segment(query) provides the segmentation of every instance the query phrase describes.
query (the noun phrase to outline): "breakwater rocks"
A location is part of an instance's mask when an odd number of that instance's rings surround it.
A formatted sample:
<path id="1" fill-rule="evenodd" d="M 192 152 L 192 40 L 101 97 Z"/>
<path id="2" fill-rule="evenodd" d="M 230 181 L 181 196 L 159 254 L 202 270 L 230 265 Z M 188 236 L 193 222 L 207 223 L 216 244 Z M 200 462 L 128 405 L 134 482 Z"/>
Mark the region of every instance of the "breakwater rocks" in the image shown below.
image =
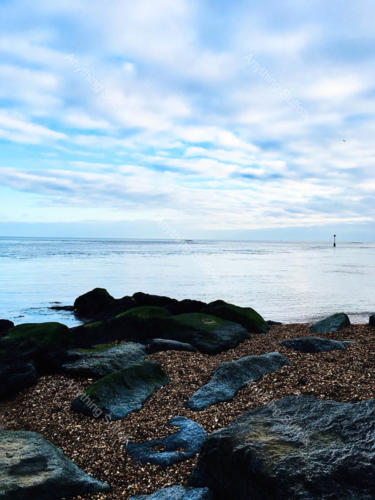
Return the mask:
<path id="1" fill-rule="evenodd" d="M 342 314 L 324 319 L 317 328 L 326 334 L 318 337 L 308 325 L 283 325 L 265 320 L 250 307 L 241 307 L 219 300 L 209 304 L 192 300 L 179 300 L 141 293 L 115 300 L 105 289 L 96 289 L 76 299 L 73 309 L 85 322 L 74 329 L 58 323 L 14 325 L 10 322 L 0 322 L 0 413 L 2 417 L 0 433 L 0 499 L 27 498 L 68 498 L 75 495 L 85 499 L 150 498 L 202 499 L 221 500 L 225 498 L 287 498 L 316 499 L 337 494 L 341 498 L 374 498 L 374 382 L 375 338 L 372 325 L 351 325 Z"/>

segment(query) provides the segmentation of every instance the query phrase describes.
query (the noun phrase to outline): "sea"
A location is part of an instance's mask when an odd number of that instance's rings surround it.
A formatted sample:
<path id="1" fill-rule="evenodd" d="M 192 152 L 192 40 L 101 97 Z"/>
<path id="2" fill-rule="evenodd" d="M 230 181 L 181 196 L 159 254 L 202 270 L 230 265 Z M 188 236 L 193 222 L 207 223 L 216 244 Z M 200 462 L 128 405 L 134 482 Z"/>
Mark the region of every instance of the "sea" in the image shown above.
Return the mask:
<path id="1" fill-rule="evenodd" d="M 337 312 L 346 312 L 354 324 L 368 322 L 369 314 L 375 311 L 375 243 L 340 243 L 334 249 L 331 242 L 289 242 L 178 240 L 46 238 L 16 238 L 0 237 L 0 318 L 9 319 L 17 324 L 34 322 L 57 321 L 73 326 L 80 323 L 71 312 L 51 310 L 52 305 L 72 305 L 76 297 L 96 287 L 106 288 L 113 296 L 119 298 L 139 291 L 181 299 L 188 298 L 208 302 L 219 299 L 242 306 L 250 306 L 259 312 L 265 319 L 289 323 L 311 322 Z"/>

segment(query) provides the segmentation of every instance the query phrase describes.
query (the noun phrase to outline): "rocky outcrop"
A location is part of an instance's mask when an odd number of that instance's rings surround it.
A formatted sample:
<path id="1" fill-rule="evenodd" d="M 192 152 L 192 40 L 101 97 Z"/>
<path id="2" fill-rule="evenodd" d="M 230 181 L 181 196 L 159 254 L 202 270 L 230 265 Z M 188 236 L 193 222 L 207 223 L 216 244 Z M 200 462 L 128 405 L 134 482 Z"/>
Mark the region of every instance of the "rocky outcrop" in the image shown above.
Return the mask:
<path id="1" fill-rule="evenodd" d="M 185 487 L 177 485 L 158 490 L 154 493 L 150 495 L 139 495 L 131 497 L 129 500 L 214 500 L 211 491 L 207 488 L 199 488 Z"/>
<path id="2" fill-rule="evenodd" d="M 110 295 L 106 289 L 100 288 L 96 288 L 82 295 L 77 298 L 74 303 L 74 310 L 77 316 L 85 318 L 91 318 L 95 317 L 99 314 L 104 312 L 114 306 L 116 302 L 116 299 Z"/>
<path id="3" fill-rule="evenodd" d="M 96 346 L 91 349 L 86 349 L 71 351 L 68 354 L 73 360 L 63 365 L 62 370 L 72 376 L 88 377 L 96 379 L 103 377 L 109 374 L 127 367 L 132 364 L 143 361 L 146 356 L 146 349 L 144 345 L 130 342 L 112 346 Z"/>
<path id="4" fill-rule="evenodd" d="M 341 403 L 325 400 L 319 400 L 309 396 L 289 396 L 274 403 L 249 411 L 226 427 L 210 435 L 203 444 L 196 469 L 190 481 L 193 486 L 206 486 L 212 488 L 215 499 L 222 500 L 233 498 L 237 500 L 260 499 L 272 500 L 333 498 L 370 500 L 375 497 L 375 400 L 352 403 Z"/>
<path id="5" fill-rule="evenodd" d="M 338 331 L 350 325 L 350 321 L 348 316 L 344 313 L 337 313 L 322 320 L 314 323 L 310 326 L 310 330 L 314 333 L 321 334 Z"/>
<path id="6" fill-rule="evenodd" d="M 322 338 L 316 337 L 299 337 L 301 338 L 288 339 L 284 341 L 279 342 L 279 345 L 299 351 L 305 353 L 314 353 L 325 352 L 337 349 L 345 349 L 349 345 L 354 343 L 350 341 L 341 341 Z"/>
<path id="7" fill-rule="evenodd" d="M 51 444 L 38 434 L 31 432 L 0 431 L 0 500 L 48 500 L 109 491 L 109 485 L 98 481 L 82 471 L 65 456 L 62 451 Z"/>
<path id="8" fill-rule="evenodd" d="M 233 361 L 220 363 L 216 369 L 211 379 L 206 385 L 202 387 L 191 397 L 187 403 L 188 407 L 194 410 L 201 410 L 211 405 L 230 400 L 235 396 L 240 389 L 250 382 L 258 380 L 266 374 L 274 372 L 282 367 L 290 364 L 287 359 L 277 352 L 255 356 L 249 356 Z"/>
<path id="9" fill-rule="evenodd" d="M 249 307 L 240 307 L 221 300 L 216 300 L 218 301 L 212 302 L 205 307 L 202 312 L 241 324 L 248 332 L 257 333 L 268 333 L 269 328 L 264 319 L 253 309 Z"/>
<path id="10" fill-rule="evenodd" d="M 14 360 L 10 361 L 0 360 L 0 398 L 12 396 L 21 390 L 36 384 L 37 380 L 37 374 L 34 365 L 30 362 L 19 360 Z"/>
<path id="11" fill-rule="evenodd" d="M 147 352 L 150 354 L 157 352 L 173 350 L 178 351 L 188 351 L 193 352 L 195 350 L 191 344 L 176 341 L 168 339 L 152 339 L 149 343 L 147 347 Z"/>
<path id="12" fill-rule="evenodd" d="M 132 297 L 134 301 L 137 306 L 151 306 L 162 307 L 168 310 L 172 314 L 176 315 L 177 314 L 200 312 L 206 305 L 206 303 L 200 301 L 188 299 L 181 300 L 181 301 L 167 297 L 155 295 L 140 292 L 136 292 Z"/>
<path id="13" fill-rule="evenodd" d="M 5 335 L 8 331 L 10 329 L 13 327 L 14 327 L 14 323 L 8 320 L 4 319 L 0 319 L 0 336 L 1 336 Z"/>
<path id="14" fill-rule="evenodd" d="M 118 420 L 123 418 L 128 414 L 141 408 L 146 399 L 162 386 L 167 384 L 169 380 L 159 364 L 153 361 L 143 361 L 145 362 L 133 364 L 122 370 L 113 373 L 104 377 L 93 384 L 82 394 L 73 400 L 71 407 L 74 411 L 80 412 L 96 418 L 104 418 L 107 420 Z"/>
<path id="15" fill-rule="evenodd" d="M 198 453 L 207 435 L 206 431 L 197 423 L 190 420 L 184 417 L 174 417 L 166 424 L 169 426 L 175 426 L 179 428 L 179 431 L 162 439 L 156 439 L 142 443 L 128 443 L 125 447 L 127 452 L 133 460 L 138 461 L 144 464 L 149 463 L 159 465 L 164 467 L 191 458 Z M 163 451 L 155 451 L 158 447 Z"/>

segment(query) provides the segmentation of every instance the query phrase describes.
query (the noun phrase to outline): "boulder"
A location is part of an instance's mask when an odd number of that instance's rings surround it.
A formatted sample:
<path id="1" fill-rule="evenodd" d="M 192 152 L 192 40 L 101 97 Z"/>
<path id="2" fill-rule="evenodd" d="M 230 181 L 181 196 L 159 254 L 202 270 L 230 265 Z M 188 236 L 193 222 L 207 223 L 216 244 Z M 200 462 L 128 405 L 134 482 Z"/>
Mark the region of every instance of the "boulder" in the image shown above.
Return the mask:
<path id="1" fill-rule="evenodd" d="M 169 487 L 160 489 L 150 495 L 139 495 L 131 497 L 129 500 L 214 500 L 211 491 L 207 488 L 199 488 L 185 487 L 178 485 Z"/>
<path id="2" fill-rule="evenodd" d="M 20 359 L 32 361 L 35 365 L 38 371 L 47 372 L 60 366 L 65 355 L 65 351 L 69 346 L 71 342 L 71 333 L 68 327 L 60 323 L 52 322 L 36 323 L 18 325 L 8 330 L 7 335 L 1 339 L 1 344 L 0 348 L 8 352 L 13 359 Z"/>
<path id="3" fill-rule="evenodd" d="M 197 423 L 190 420 L 184 417 L 174 417 L 166 424 L 169 426 L 175 426 L 179 428 L 179 431 L 162 439 L 156 439 L 142 443 L 129 443 L 124 447 L 133 460 L 138 461 L 144 464 L 149 463 L 159 465 L 165 467 L 184 460 L 191 458 L 198 453 L 207 435 L 206 431 Z M 163 451 L 155 451 L 156 446 Z"/>
<path id="4" fill-rule="evenodd" d="M 13 327 L 14 327 L 14 323 L 8 320 L 4 319 L 0 319 L 0 336 L 1 336 L 5 335 L 8 331 L 10 329 Z"/>
<path id="5" fill-rule="evenodd" d="M 375 314 L 371 314 L 373 315 L 370 315 L 369 321 L 369 325 L 371 326 L 375 326 Z"/>
<path id="6" fill-rule="evenodd" d="M 0 500 L 48 500 L 109 491 L 109 485 L 93 478 L 81 470 L 63 454 L 63 452 L 44 439 L 41 435 L 31 432 L 20 431 L 15 432 L 0 430 Z"/>
<path id="7" fill-rule="evenodd" d="M 168 339 L 152 339 L 149 343 L 147 349 L 148 353 L 151 354 L 156 352 L 172 350 L 179 351 L 189 351 L 193 352 L 195 350 L 191 344 L 176 341 Z"/>
<path id="8" fill-rule="evenodd" d="M 192 486 L 212 488 L 215 499 L 222 500 L 233 498 L 237 500 L 260 499 L 277 500 L 300 499 L 375 499 L 375 399 L 356 403 L 342 403 L 326 400 L 319 400 L 309 396 L 288 396 L 278 401 L 249 411 L 224 428 L 211 434 L 202 446 L 197 466 L 190 480 Z"/>
<path id="9" fill-rule="evenodd" d="M 166 309 L 171 313 L 176 315 L 177 314 L 200 312 L 207 304 L 203 302 L 195 300 L 185 299 L 180 301 L 168 297 L 148 294 L 140 292 L 133 294 L 133 299 L 136 306 L 151 306 L 162 307 Z"/>
<path id="10" fill-rule="evenodd" d="M 80 346 L 111 342 L 115 340 L 130 340 L 135 342 L 150 343 L 151 339 L 158 338 L 167 339 L 190 344 L 202 352 L 215 354 L 227 349 L 236 347 L 240 342 L 249 337 L 247 330 L 239 324 L 206 314 L 200 313 L 188 313 L 177 315 L 173 315 L 165 308 L 154 306 L 140 306 L 121 313 L 108 320 L 91 322 L 77 328 L 72 329 L 75 344 Z"/>
<path id="11" fill-rule="evenodd" d="M 77 298 L 74 303 L 74 310 L 77 316 L 87 318 L 92 318 L 101 313 L 109 309 L 115 305 L 116 301 L 108 292 L 105 288 L 96 288 L 82 295 Z"/>
<path id="12" fill-rule="evenodd" d="M 279 342 L 279 345 L 299 351 L 305 353 L 314 353 L 325 352 L 337 349 L 343 350 L 349 345 L 354 343 L 351 341 L 341 341 L 322 338 L 316 337 L 303 337 L 299 338 L 289 339 Z"/>
<path id="13" fill-rule="evenodd" d="M 0 398 L 12 396 L 21 390 L 36 384 L 38 377 L 34 365 L 30 362 L 22 360 L 13 360 L 8 362 L 0 361 Z"/>
<path id="14" fill-rule="evenodd" d="M 162 369 L 159 363 L 152 361 L 144 361 L 144 362 L 133 364 L 124 369 L 113 373 L 104 377 L 93 384 L 82 394 L 73 400 L 71 407 L 74 411 L 80 412 L 96 418 L 103 417 L 107 420 L 118 420 L 123 418 L 128 414 L 136 410 L 142 409 L 143 402 L 157 390 L 168 383 L 169 379 Z"/>
<path id="15" fill-rule="evenodd" d="M 209 314 L 231 321 L 241 324 L 248 332 L 261 333 L 268 333 L 269 327 L 264 319 L 253 309 L 249 307 L 242 307 L 231 304 L 221 300 L 216 300 L 218 301 L 212 302 L 205 307 L 202 312 Z"/>
<path id="16" fill-rule="evenodd" d="M 314 333 L 320 334 L 324 333 L 335 332 L 340 330 L 350 325 L 350 321 L 348 316 L 344 313 L 337 313 L 326 318 L 320 321 L 314 323 L 310 326 L 310 330 Z"/>
<path id="17" fill-rule="evenodd" d="M 87 377 L 97 379 L 119 370 L 126 368 L 130 365 L 144 360 L 146 356 L 146 349 L 144 345 L 130 342 L 113 346 L 109 345 L 99 345 L 89 349 L 83 349 L 69 352 L 68 355 L 74 359 L 62 366 L 63 371 L 72 376 Z"/>
<path id="18" fill-rule="evenodd" d="M 247 356 L 234 361 L 220 363 L 209 382 L 198 390 L 187 402 L 187 407 L 196 410 L 201 410 L 211 405 L 230 400 L 234 398 L 238 391 L 249 383 L 260 379 L 266 374 L 274 372 L 284 366 L 292 365 L 287 359 L 277 352 L 273 352 L 257 356 Z"/>

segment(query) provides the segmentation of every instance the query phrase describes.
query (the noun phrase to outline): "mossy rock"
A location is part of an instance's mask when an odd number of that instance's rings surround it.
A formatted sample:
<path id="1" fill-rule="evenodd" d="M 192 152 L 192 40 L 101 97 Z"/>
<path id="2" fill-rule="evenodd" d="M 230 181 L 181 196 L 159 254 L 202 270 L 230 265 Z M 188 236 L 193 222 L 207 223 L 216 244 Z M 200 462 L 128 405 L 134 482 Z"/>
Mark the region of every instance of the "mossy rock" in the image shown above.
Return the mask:
<path id="1" fill-rule="evenodd" d="M 104 377 L 93 384 L 82 394 L 78 397 L 74 399 L 71 406 L 73 410 L 86 414 L 95 418 L 104 418 L 107 420 L 118 420 L 123 418 L 128 414 L 134 411 L 141 409 L 144 402 L 157 390 L 169 382 L 167 375 L 164 372 L 159 363 L 152 361 L 146 361 L 133 364 L 124 369 L 111 374 Z"/>
<path id="2" fill-rule="evenodd" d="M 74 303 L 74 310 L 77 315 L 81 317 L 92 318 L 101 313 L 113 307 L 116 303 L 116 299 L 110 295 L 106 289 L 102 288 L 96 288 L 82 295 L 77 298 Z"/>
<path id="3" fill-rule="evenodd" d="M 244 327 L 250 332 L 259 333 L 267 333 L 269 328 L 262 316 L 253 309 L 249 307 L 242 307 L 231 304 L 221 300 L 218 300 L 209 304 L 204 308 L 203 312 L 217 316 L 221 318 L 241 324 Z"/>

